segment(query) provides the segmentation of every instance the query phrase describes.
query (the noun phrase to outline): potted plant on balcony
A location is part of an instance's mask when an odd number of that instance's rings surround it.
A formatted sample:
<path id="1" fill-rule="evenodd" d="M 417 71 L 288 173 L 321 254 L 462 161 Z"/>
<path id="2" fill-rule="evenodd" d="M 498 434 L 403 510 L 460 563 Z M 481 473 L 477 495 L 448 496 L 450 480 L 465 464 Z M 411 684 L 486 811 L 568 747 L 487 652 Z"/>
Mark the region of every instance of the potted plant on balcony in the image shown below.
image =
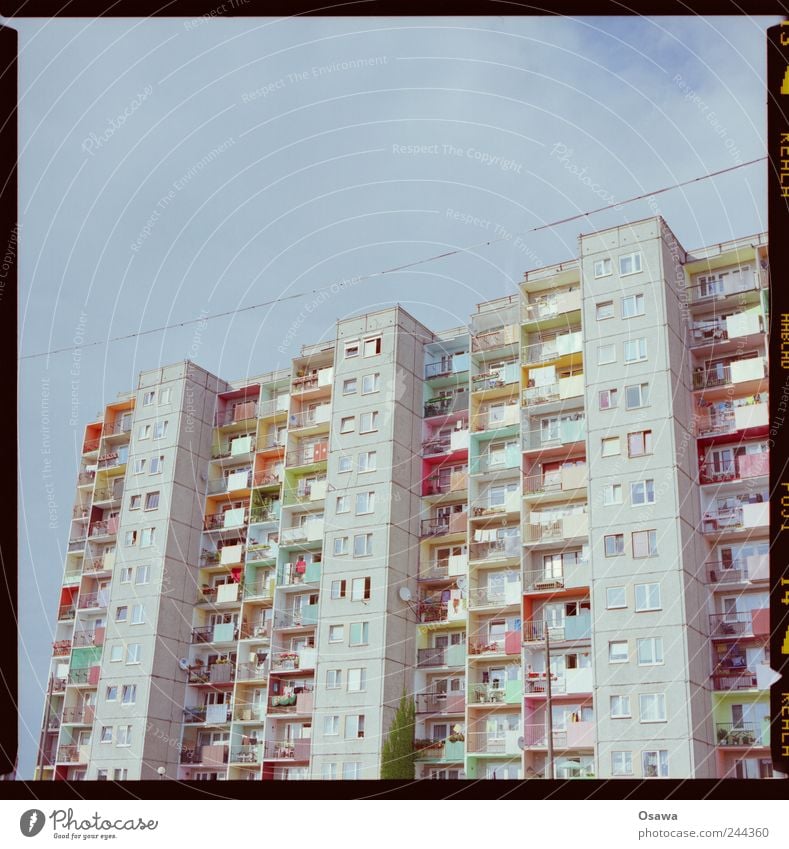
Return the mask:
<path id="1" fill-rule="evenodd" d="M 729 734 L 726 728 L 720 726 L 717 730 L 717 742 L 720 744 L 725 744 L 728 740 Z"/>

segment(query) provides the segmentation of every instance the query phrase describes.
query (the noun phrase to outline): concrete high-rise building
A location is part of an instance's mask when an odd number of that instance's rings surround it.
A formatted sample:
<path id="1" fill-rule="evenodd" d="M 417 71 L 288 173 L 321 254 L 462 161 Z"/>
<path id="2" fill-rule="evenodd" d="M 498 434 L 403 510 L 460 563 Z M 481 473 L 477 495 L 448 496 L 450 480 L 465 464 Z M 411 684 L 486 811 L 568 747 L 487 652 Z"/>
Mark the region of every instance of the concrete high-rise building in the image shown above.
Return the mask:
<path id="1" fill-rule="evenodd" d="M 398 306 L 337 322 L 335 341 L 304 347 L 290 369 L 227 383 L 188 362 L 141 374 L 136 392 L 122 396 L 86 427 L 36 774 L 39 779 L 270 779 L 348 779 L 380 777 L 381 749 L 403 691 L 415 698 L 418 778 L 771 777 L 769 751 L 767 246 L 764 234 L 686 253 L 660 217 L 581 236 L 577 259 L 527 273 L 516 293 L 478 305 L 467 326 L 434 333 Z"/>

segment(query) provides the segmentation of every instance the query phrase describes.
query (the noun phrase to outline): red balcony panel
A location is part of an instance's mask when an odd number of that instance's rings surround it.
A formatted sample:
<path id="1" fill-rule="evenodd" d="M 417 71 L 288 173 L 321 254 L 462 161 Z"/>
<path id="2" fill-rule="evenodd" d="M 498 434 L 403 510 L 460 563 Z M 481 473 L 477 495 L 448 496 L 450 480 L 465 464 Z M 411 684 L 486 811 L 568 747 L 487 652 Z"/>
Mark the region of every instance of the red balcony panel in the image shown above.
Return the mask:
<path id="1" fill-rule="evenodd" d="M 522 638 L 522 631 L 509 631 L 505 633 L 505 642 L 504 640 L 505 653 L 509 655 L 519 655 L 521 650 Z"/>
<path id="2" fill-rule="evenodd" d="M 100 666 L 96 665 L 89 668 L 88 673 L 88 685 L 97 685 L 99 681 L 100 673 Z"/>
<path id="3" fill-rule="evenodd" d="M 754 636 L 767 637 L 770 635 L 770 613 L 769 608 L 752 609 L 752 627 Z"/>

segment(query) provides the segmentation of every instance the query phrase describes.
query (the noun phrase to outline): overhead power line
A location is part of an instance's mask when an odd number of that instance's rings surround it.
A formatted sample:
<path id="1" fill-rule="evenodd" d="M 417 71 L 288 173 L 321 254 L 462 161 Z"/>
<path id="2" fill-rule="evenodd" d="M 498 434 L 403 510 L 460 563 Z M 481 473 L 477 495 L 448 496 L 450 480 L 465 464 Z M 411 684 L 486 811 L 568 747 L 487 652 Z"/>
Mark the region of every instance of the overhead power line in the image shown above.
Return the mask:
<path id="1" fill-rule="evenodd" d="M 345 286 L 344 282 L 336 282 L 325 286 L 287 295 L 283 295 L 252 305 L 157 327 L 84 343 L 78 346 L 72 345 L 20 357 L 21 361 L 73 351 L 77 347 L 81 349 L 137 338 L 173 329 L 180 328 L 246 312 L 316 294 L 334 285 Z M 385 275 L 406 270 L 453 256 L 469 252 L 498 243 L 511 240 L 513 236 L 523 236 L 561 225 L 612 209 L 612 205 L 607 205 L 525 230 L 464 247 L 436 254 L 401 265 L 362 275 L 353 277 L 354 285 L 381 277 Z M 619 202 L 615 206 L 629 204 L 712 178 L 767 160 L 767 155 L 759 158 L 641 194 Z"/>

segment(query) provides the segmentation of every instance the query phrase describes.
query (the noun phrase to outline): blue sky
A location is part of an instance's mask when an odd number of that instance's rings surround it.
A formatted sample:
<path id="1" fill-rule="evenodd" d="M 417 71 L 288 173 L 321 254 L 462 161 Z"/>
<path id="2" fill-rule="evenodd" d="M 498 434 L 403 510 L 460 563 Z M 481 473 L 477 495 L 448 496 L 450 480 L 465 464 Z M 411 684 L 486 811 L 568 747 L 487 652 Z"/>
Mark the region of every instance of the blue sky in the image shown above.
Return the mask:
<path id="1" fill-rule="evenodd" d="M 401 19 L 5 21 L 20 30 L 21 355 L 72 345 L 76 333 L 92 341 L 235 309 L 509 234 L 504 242 L 347 288 L 307 315 L 303 298 L 193 326 L 83 349 L 72 400 L 73 352 L 20 361 L 20 520 L 20 776 L 32 774 L 82 428 L 117 393 L 134 387 L 137 372 L 189 357 L 229 380 L 281 366 L 306 342 L 329 336 L 337 319 L 397 301 L 435 329 L 464 324 L 477 302 L 513 292 L 524 270 L 575 256 L 578 233 L 661 213 L 687 249 L 766 229 L 765 170 L 756 165 L 657 198 L 657 209 L 643 200 L 517 239 L 526 230 L 764 155 L 763 32 L 776 18 L 592 18 L 579 20 L 494 18 Z M 51 442 L 51 477 L 44 478 L 42 445 Z"/>

